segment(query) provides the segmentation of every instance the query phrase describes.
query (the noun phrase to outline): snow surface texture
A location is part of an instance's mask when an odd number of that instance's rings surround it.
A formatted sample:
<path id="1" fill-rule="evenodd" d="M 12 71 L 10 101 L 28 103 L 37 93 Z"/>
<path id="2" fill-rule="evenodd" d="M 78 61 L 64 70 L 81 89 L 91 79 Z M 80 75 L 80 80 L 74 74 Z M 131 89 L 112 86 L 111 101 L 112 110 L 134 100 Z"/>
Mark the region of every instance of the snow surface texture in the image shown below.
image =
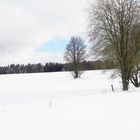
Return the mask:
<path id="1" fill-rule="evenodd" d="M 8 75 L 0 75 L 0 140 L 140 140 L 140 89 L 137 89 L 132 86 L 128 92 L 122 92 L 120 79 L 110 79 L 111 71 L 104 73 L 101 71 L 87 71 L 82 75 L 81 79 L 73 79 L 69 72 L 52 73 Z M 111 84 L 113 84 L 115 92 L 112 92 Z"/>

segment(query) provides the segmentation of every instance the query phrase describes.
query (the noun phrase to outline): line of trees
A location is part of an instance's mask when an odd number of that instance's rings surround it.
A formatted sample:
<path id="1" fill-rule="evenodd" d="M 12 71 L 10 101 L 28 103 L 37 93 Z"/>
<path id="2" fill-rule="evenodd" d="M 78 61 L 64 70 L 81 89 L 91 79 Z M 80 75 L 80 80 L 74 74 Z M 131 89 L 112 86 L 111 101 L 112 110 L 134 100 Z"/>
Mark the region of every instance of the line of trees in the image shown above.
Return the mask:
<path id="1" fill-rule="evenodd" d="M 23 65 L 17 64 L 12 64 L 8 66 L 1 66 L 0 69 L 0 74 L 10 74 L 27 73 L 33 73 L 50 72 L 56 72 L 69 71 L 73 71 L 73 64 L 69 63 L 62 64 L 60 63 L 47 63 L 44 65 L 40 63 L 36 64 L 29 64 L 25 65 L 21 64 Z M 88 70 L 93 70 L 108 69 L 112 69 L 116 67 L 114 66 L 113 62 L 109 61 L 102 61 L 98 60 L 96 61 L 84 61 L 80 63 L 81 67 L 82 72 L 83 71 Z"/>
<path id="2" fill-rule="evenodd" d="M 0 67 L 0 74 L 9 74 L 24 73 L 32 73 L 47 72 L 52 72 L 63 71 L 63 64 L 55 63 L 47 63 L 44 65 L 43 65 L 40 63 L 36 64 L 30 64 L 24 65 L 16 64 L 18 65 L 12 64 L 8 66 L 2 67 Z"/>

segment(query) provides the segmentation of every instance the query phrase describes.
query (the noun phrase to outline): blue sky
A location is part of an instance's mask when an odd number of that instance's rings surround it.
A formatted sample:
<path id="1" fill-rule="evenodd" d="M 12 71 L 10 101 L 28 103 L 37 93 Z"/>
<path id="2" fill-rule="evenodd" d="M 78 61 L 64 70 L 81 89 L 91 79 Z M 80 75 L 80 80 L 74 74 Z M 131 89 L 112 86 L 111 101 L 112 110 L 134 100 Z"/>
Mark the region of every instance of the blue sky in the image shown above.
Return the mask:
<path id="1" fill-rule="evenodd" d="M 40 47 L 36 49 L 36 51 L 41 52 L 45 52 L 56 53 L 60 53 L 64 52 L 67 44 L 68 44 L 69 40 L 68 38 L 57 38 L 53 40 L 51 40 L 49 41 L 44 44 Z"/>

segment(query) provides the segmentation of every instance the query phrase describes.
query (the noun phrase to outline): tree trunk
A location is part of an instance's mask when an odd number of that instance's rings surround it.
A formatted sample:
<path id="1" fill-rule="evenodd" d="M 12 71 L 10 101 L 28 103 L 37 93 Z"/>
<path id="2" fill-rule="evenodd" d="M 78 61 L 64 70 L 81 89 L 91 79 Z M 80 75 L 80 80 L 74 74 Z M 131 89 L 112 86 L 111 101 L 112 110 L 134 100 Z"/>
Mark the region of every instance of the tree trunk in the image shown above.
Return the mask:
<path id="1" fill-rule="evenodd" d="M 78 64 L 75 62 L 74 65 L 74 78 L 78 78 L 79 76 Z"/>
<path id="2" fill-rule="evenodd" d="M 126 91 L 128 90 L 129 82 L 129 81 L 126 77 L 122 76 L 122 82 L 123 90 Z"/>
<path id="3" fill-rule="evenodd" d="M 123 90 L 126 91 L 128 90 L 128 82 L 123 82 Z"/>
<path id="4" fill-rule="evenodd" d="M 75 71 L 75 78 L 76 78 L 80 77 L 78 75 L 78 71 Z"/>

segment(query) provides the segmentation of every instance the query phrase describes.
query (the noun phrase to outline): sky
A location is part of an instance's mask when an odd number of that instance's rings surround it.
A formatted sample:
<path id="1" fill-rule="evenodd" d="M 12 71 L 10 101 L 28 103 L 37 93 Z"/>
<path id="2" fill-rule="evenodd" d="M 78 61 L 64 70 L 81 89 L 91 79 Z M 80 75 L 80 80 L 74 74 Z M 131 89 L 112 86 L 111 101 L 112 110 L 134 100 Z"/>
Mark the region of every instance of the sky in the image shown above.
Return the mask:
<path id="1" fill-rule="evenodd" d="M 40 63 L 53 62 L 64 62 L 63 57 L 64 51 L 67 44 L 71 36 L 80 35 L 85 38 L 86 34 L 86 28 L 85 9 L 87 4 L 87 0 L 58 0 L 60 1 L 52 0 L 0 0 L 0 65 L 8 65 L 12 63 L 16 64 L 18 63 L 22 64 L 33 63 L 37 63 L 42 62 Z"/>

